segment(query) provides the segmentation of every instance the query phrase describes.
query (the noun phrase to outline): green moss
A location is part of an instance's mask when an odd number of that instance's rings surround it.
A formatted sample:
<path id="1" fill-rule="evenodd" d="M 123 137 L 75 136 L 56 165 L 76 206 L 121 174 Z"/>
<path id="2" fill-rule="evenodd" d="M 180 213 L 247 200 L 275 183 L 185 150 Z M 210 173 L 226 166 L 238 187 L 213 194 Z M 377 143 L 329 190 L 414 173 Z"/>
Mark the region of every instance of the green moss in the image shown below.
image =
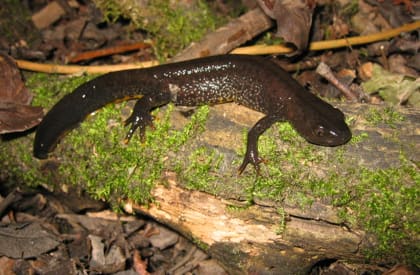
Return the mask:
<path id="1" fill-rule="evenodd" d="M 167 157 L 170 152 L 175 152 L 190 138 L 202 129 L 201 125 L 203 117 L 203 112 L 197 112 L 181 131 L 172 130 L 169 121 L 173 106 L 169 105 L 163 112 L 162 117 L 154 123 L 154 130 L 146 132 L 145 142 L 141 143 L 138 136 L 134 136 L 128 145 L 122 145 L 126 130 L 121 127 L 123 123 L 122 119 L 114 120 L 119 117 L 120 110 L 125 104 L 120 104 L 117 109 L 114 105 L 107 106 L 95 115 L 95 119 L 90 119 L 84 122 L 79 129 L 73 131 L 65 138 L 67 146 L 62 146 L 66 151 L 56 150 L 57 154 L 63 156 L 63 161 L 60 167 L 61 176 L 69 179 L 70 182 L 86 185 L 86 189 L 93 197 L 115 203 L 119 201 L 128 199 L 138 203 L 144 204 L 152 201 L 151 191 L 156 183 L 160 181 L 164 170 L 171 166 Z M 162 114 L 162 110 L 156 110 L 154 114 Z M 72 163 L 77 159 L 77 165 Z"/>
<path id="2" fill-rule="evenodd" d="M 14 181 L 30 186 L 36 186 L 41 185 L 47 188 L 52 188 L 51 184 L 54 180 L 53 175 L 45 172 L 34 166 L 34 159 L 32 155 L 32 150 L 27 150 L 32 147 L 32 139 L 16 138 L 3 140 L 0 149 L 0 162 L 2 165 L 2 169 L 5 174 L 14 177 Z M 64 78 L 60 76 L 39 73 L 30 75 L 27 79 L 26 85 L 34 94 L 34 98 L 32 104 L 35 106 L 42 106 L 48 109 L 57 101 L 57 98 L 69 92 L 82 83 L 94 77 L 92 76 L 86 76 L 70 78 Z"/>
<path id="3" fill-rule="evenodd" d="M 356 188 L 356 194 L 357 199 L 348 204 L 358 215 L 358 222 L 377 238 L 377 245 L 366 251 L 372 258 L 385 258 L 391 256 L 399 255 L 400 261 L 407 261 L 410 263 L 418 263 L 420 259 L 420 249 L 416 244 L 412 243 L 420 233 L 420 227 L 416 215 L 419 209 L 418 198 L 420 194 L 420 177 L 417 169 L 405 162 L 401 167 L 395 168 L 383 169 L 372 171 L 366 169 L 362 169 L 360 175 L 360 183 Z M 401 184 L 401 182 L 412 182 L 412 186 L 405 184 Z"/>
<path id="4" fill-rule="evenodd" d="M 279 45 L 284 44 L 284 40 L 283 38 L 274 36 L 274 34 L 270 32 L 266 32 L 260 42 L 258 42 L 259 44 L 274 45 Z"/>
<path id="5" fill-rule="evenodd" d="M 52 185 L 57 179 L 66 179 L 66 183 L 82 186 L 94 197 L 112 202 L 117 206 L 121 200 L 129 199 L 142 203 L 151 202 L 150 192 L 156 183 L 161 181 L 163 170 L 175 170 L 187 187 L 217 194 L 220 188 L 230 188 L 242 191 L 248 201 L 269 200 L 280 204 L 286 201 L 304 207 L 312 204 L 315 200 L 335 206 L 343 223 L 352 228 L 361 228 L 376 239 L 376 244 L 364 252 L 372 257 L 384 261 L 389 257 L 398 255 L 402 262 L 413 263 L 419 262 L 418 249 L 414 241 L 420 233 L 418 218 L 420 181 L 418 169 L 401 155 L 401 166 L 384 169 L 368 169 L 360 166 L 356 160 L 345 159 L 346 150 L 361 140 L 369 137 L 365 134 L 356 135 L 351 143 L 342 147 L 328 148 L 308 144 L 288 123 L 277 123 L 262 135 L 259 142 L 260 155 L 266 160 L 261 166 L 261 176 L 257 177 L 252 166 L 247 168 L 242 176 L 223 180 L 233 186 L 216 186 L 220 181 L 220 175 L 227 176 L 222 166 L 223 157 L 210 148 L 201 148 L 189 140 L 202 131 L 209 111 L 208 107 L 199 108 L 183 128 L 176 131 L 172 129 L 169 119 L 173 106 L 156 110 L 155 130 L 147 131 L 145 143 L 141 143 L 137 134 L 128 145 L 121 144 L 126 132 L 120 110 L 126 104 L 108 105 L 67 135 L 54 153 L 58 157 L 60 168 L 50 173 L 42 172 L 38 167 L 34 167 L 34 160 L 31 155 L 31 139 L 15 139 L 0 147 L 0 159 L 4 171 L 15 176 L 17 181 L 33 185 Z M 31 89 L 36 93 L 35 102 L 50 107 L 64 94 L 91 77 L 66 78 L 37 75 L 28 80 Z M 403 118 L 388 110 L 386 117 L 376 115 L 376 111 L 370 113 L 372 123 L 396 124 Z M 242 148 L 233 164 L 223 164 L 238 167 L 245 152 L 246 144 L 246 130 L 244 130 Z M 279 209 L 279 223 L 276 232 L 281 233 L 285 225 L 284 213 Z M 185 156 L 184 152 L 193 152 Z"/>
<path id="6" fill-rule="evenodd" d="M 249 201 L 253 201 L 257 198 L 281 203 L 285 201 L 290 204 L 298 205 L 304 208 L 310 205 L 316 200 L 335 207 L 342 222 L 353 228 L 361 228 L 376 239 L 376 245 L 364 251 L 369 256 L 386 263 L 388 257 L 394 257 L 399 254 L 399 260 L 412 264 L 418 262 L 419 249 L 413 242 L 420 233 L 418 222 L 416 218 L 419 208 L 418 201 L 420 186 L 418 169 L 410 163 L 401 154 L 401 166 L 384 169 L 370 169 L 362 167 L 352 160 L 346 159 L 346 148 L 370 137 L 365 132 L 354 136 L 352 142 L 345 146 L 333 148 L 324 148 L 309 144 L 300 137 L 288 123 L 277 123 L 260 137 L 259 145 L 260 155 L 265 158 L 265 163 L 261 165 L 261 176 L 256 178 L 252 169 L 248 168 L 243 175 L 236 180 L 244 185 Z M 405 119 L 391 109 L 387 109 L 384 116 L 378 116 L 373 112 L 376 123 L 385 123 L 390 127 Z M 284 226 L 280 220 L 278 232 Z M 334 154 L 325 154 L 327 150 L 331 150 Z M 244 132 L 244 145 L 246 141 L 246 132 Z M 328 167 L 324 172 L 322 167 Z M 281 140 L 279 147 L 277 140 Z"/>
<path id="7" fill-rule="evenodd" d="M 340 14 L 344 16 L 349 18 L 355 15 L 359 10 L 359 4 L 357 0 L 354 0 L 350 1 L 340 9 Z"/>
<path id="8" fill-rule="evenodd" d="M 251 169 L 245 175 L 237 180 L 244 183 L 255 183 L 247 188 L 248 195 L 250 202 L 256 198 L 273 200 L 278 202 L 283 201 L 286 196 L 293 193 L 293 183 L 301 181 L 300 179 L 315 175 L 308 175 L 305 171 L 309 171 L 308 166 L 320 162 L 323 158 L 323 152 L 316 150 L 316 146 L 308 144 L 293 128 L 289 123 L 276 123 L 274 126 L 267 130 L 265 134 L 260 137 L 259 142 L 259 148 L 260 156 L 264 158 L 264 162 L 261 166 L 261 170 L 262 176 L 255 178 L 255 174 L 251 167 L 247 169 Z M 282 146 L 280 149 L 277 145 L 277 140 L 281 140 Z"/>
<path id="9" fill-rule="evenodd" d="M 278 227 L 275 233 L 279 235 L 284 233 L 286 226 L 286 220 L 287 214 L 283 208 L 279 208 L 278 207 L 277 212 L 279 216 L 280 220 L 278 224 Z"/>
<path id="10" fill-rule="evenodd" d="M 200 147 L 190 154 L 188 163 L 190 164 L 185 168 L 179 169 L 178 172 L 182 179 L 182 181 L 186 188 L 191 189 L 206 191 L 212 193 L 216 190 L 213 187 L 216 182 L 220 179 L 218 171 L 220 164 L 223 159 L 222 155 L 217 154 L 215 150 L 209 150 L 208 148 Z"/>
<path id="11" fill-rule="evenodd" d="M 120 114 L 126 103 L 121 104 L 110 104 L 89 117 L 77 128 L 71 131 L 62 140 L 52 155 L 59 156 L 58 161 L 39 161 L 40 165 L 48 168 L 43 171 L 34 165 L 34 158 L 28 148 L 32 148 L 30 139 L 16 139 L 9 141 L 11 146 L 1 146 L 1 155 L 0 160 L 11 174 L 27 185 L 42 185 L 52 188 L 65 184 L 75 184 L 86 190 L 92 197 L 110 202 L 115 205 L 124 200 L 128 199 L 140 203 L 148 203 L 153 199 L 150 192 L 162 176 L 163 170 L 174 166 L 168 162 L 167 156 L 177 151 L 190 138 L 203 130 L 209 109 L 205 107 L 199 108 L 184 127 L 180 131 L 172 130 L 169 119 L 174 106 L 170 105 L 162 110 L 157 110 L 153 113 L 160 116 L 155 122 L 155 129 L 147 131 L 145 142 L 141 144 L 139 136 L 135 135 L 127 146 L 122 143 L 127 130 L 122 127 L 124 119 Z M 28 85 L 36 94 L 34 104 L 50 107 L 65 94 L 74 90 L 77 86 L 91 78 L 87 76 L 68 78 L 38 74 L 28 79 Z M 55 178 L 67 180 L 56 184 Z M 12 154 L 20 158 L 6 158 Z"/>
<path id="12" fill-rule="evenodd" d="M 22 39 L 24 36 L 24 42 L 28 48 L 32 48 L 37 44 L 41 42 L 42 38 L 41 32 L 36 29 L 31 18 L 31 12 L 28 7 L 28 5 L 18 0 L 2 0 L 0 7 L 0 17 L 3 20 L 0 20 L 0 31 L 2 38 L 2 43 L 10 45 L 15 45 L 22 44 Z"/>
<path id="13" fill-rule="evenodd" d="M 398 74 L 387 71 L 378 64 L 373 64 L 372 77 L 367 81 L 362 83 L 361 85 L 363 89 L 366 93 L 373 94 L 378 94 L 383 98 L 385 102 L 395 105 L 400 105 L 403 99 L 405 105 L 410 106 L 418 107 L 419 102 L 419 94 L 420 84 L 415 78 L 407 76 L 403 74 Z"/>
<path id="14" fill-rule="evenodd" d="M 184 126 L 182 130 L 178 132 L 174 132 L 173 136 L 168 137 L 168 141 L 170 146 L 175 148 L 179 148 L 183 144 L 195 133 L 199 133 L 205 130 L 205 123 L 207 119 L 210 110 L 208 106 L 200 106 L 196 111 L 190 118 L 188 124 Z"/>
<path id="15" fill-rule="evenodd" d="M 31 90 L 34 95 L 32 105 L 37 106 L 42 106 L 47 109 L 51 108 L 56 102 L 58 98 L 59 98 L 65 94 L 72 92 L 74 89 L 83 83 L 96 77 L 95 75 L 84 75 L 77 77 L 70 77 L 40 73 L 35 74 L 31 74 L 27 79 L 25 83 L 27 87 Z"/>
<path id="16" fill-rule="evenodd" d="M 209 247 L 209 245 L 198 239 L 194 238 L 193 238 L 192 242 L 198 246 L 198 247 L 204 251 L 208 251 Z"/>
<path id="17" fill-rule="evenodd" d="M 390 106 L 380 110 L 376 108 L 370 108 L 369 112 L 366 116 L 366 120 L 375 126 L 379 124 L 383 123 L 387 125 L 392 128 L 396 128 L 396 124 L 405 120 L 404 116 L 394 109 L 394 108 Z"/>
<path id="18" fill-rule="evenodd" d="M 193 6 L 191 3 L 189 7 L 185 7 L 183 3 L 179 3 L 167 0 L 150 1 L 146 6 L 141 6 L 134 0 L 121 1 L 111 0 L 94 0 L 95 3 L 109 21 L 114 21 L 120 17 L 128 18 L 136 29 L 141 29 L 146 31 L 154 41 L 155 52 L 160 60 L 164 60 L 168 57 L 177 53 L 192 42 L 197 41 L 210 30 L 215 29 L 217 20 L 218 20 L 209 8 L 206 2 L 199 0 Z"/>
<path id="19" fill-rule="evenodd" d="M 362 133 L 355 135 L 353 135 L 350 141 L 351 144 L 356 144 L 362 142 L 362 141 L 367 139 L 368 137 L 369 139 L 369 134 L 366 132 L 362 132 Z"/>
<path id="20" fill-rule="evenodd" d="M 231 213 L 241 213 L 248 209 L 250 205 L 249 204 L 237 205 L 233 205 L 229 204 L 227 205 L 226 206 L 226 210 L 230 212 Z"/>
<path id="21" fill-rule="evenodd" d="M 301 185 L 309 187 L 311 196 L 326 200 L 339 209 L 339 215 L 345 223 L 349 223 L 355 227 L 360 227 L 376 238 L 377 244 L 364 252 L 373 258 L 383 260 L 391 256 L 400 255 L 401 261 L 407 261 L 411 263 L 418 262 L 418 248 L 411 244 L 412 240 L 420 233 L 420 229 L 414 213 L 418 212 L 418 198 L 420 194 L 420 179 L 419 174 L 415 167 L 406 163 L 397 168 L 370 170 L 366 168 L 358 168 L 353 171 L 344 171 L 339 174 L 333 174 L 321 179 L 303 181 Z M 355 187 L 353 182 L 359 183 Z M 413 184 L 407 186 L 407 182 Z"/>

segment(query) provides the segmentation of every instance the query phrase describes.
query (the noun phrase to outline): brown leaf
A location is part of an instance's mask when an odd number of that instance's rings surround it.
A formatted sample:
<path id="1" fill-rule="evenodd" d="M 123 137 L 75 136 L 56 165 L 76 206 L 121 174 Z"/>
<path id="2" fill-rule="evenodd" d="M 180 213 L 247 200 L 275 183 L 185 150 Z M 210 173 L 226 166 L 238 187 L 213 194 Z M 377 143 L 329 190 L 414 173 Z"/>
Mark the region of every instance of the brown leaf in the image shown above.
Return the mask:
<path id="1" fill-rule="evenodd" d="M 366 0 L 364 1 L 370 5 L 377 7 L 375 14 L 379 12 L 392 27 L 397 27 L 407 23 L 411 21 L 416 20 L 416 16 L 418 16 L 414 10 L 412 5 L 409 2 L 411 1 L 399 1 L 397 0 L 391 1 Z"/>
<path id="2" fill-rule="evenodd" d="M 292 43 L 296 50 L 292 55 L 298 54 L 305 50 L 308 45 L 309 34 L 312 22 L 312 16 L 314 5 L 311 1 L 307 1 L 301 0 L 297 1 L 289 0 L 258 0 L 259 5 L 267 15 L 277 21 L 277 32 L 276 36 L 281 37 L 288 43 Z"/>
<path id="3" fill-rule="evenodd" d="M 0 101 L 5 102 L 10 102 L 22 104 L 27 105 L 31 102 L 32 96 L 30 92 L 26 88 L 21 78 L 20 72 L 17 67 L 15 62 L 11 57 L 1 52 L 0 53 L 0 82 L 1 86 L 0 93 Z"/>
<path id="4" fill-rule="evenodd" d="M 0 52 L 0 130 L 0 134 L 22 131 L 32 128 L 40 122 L 43 116 L 42 108 L 29 106 L 32 99 L 32 95 L 24 85 L 19 71 L 13 59 L 7 55 Z"/>
<path id="5" fill-rule="evenodd" d="M 35 107 L 26 105 L 16 104 L 12 103 L 0 102 L 0 134 L 15 132 L 23 131 L 31 128 L 39 124 L 43 116 L 43 111 L 41 107 Z"/>
<path id="6" fill-rule="evenodd" d="M 91 240 L 92 253 L 92 257 L 90 260 L 89 265 L 92 270 L 102 273 L 115 273 L 124 270 L 125 266 L 126 258 L 123 253 L 121 248 L 113 244 L 107 252 L 102 238 L 94 235 L 90 235 L 87 237 Z"/>
<path id="7" fill-rule="evenodd" d="M 22 225 L 15 224 L 0 228 L 0 255 L 4 255 L 13 258 L 24 258 L 22 259 L 32 258 L 52 250 L 56 248 L 60 243 L 54 235 L 42 228 L 40 224 L 36 223 L 32 223 L 30 224 Z"/>
<path id="8" fill-rule="evenodd" d="M 383 273 L 385 275 L 414 275 L 419 273 L 416 273 L 420 270 L 415 270 L 415 269 L 408 266 L 402 265 L 403 264 L 398 264 L 389 270 Z"/>
<path id="9" fill-rule="evenodd" d="M 136 272 L 140 275 L 146 275 L 150 274 L 147 270 L 147 261 L 143 261 L 141 257 L 139 252 L 136 249 L 133 254 L 133 265 Z"/>
<path id="10" fill-rule="evenodd" d="M 14 268 L 16 261 L 16 260 L 6 257 L 0 257 L 0 274 L 8 275 L 12 275 L 16 274 Z"/>

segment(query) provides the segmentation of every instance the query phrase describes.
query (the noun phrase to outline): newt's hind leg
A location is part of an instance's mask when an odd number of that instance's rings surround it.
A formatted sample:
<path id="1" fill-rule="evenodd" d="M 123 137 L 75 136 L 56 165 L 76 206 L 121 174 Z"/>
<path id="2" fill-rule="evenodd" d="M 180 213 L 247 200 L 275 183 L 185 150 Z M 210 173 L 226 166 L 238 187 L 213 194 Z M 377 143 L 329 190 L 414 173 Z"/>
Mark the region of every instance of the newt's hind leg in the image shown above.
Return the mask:
<path id="1" fill-rule="evenodd" d="M 150 112 L 155 108 L 168 104 L 170 101 L 170 93 L 164 92 L 157 92 L 147 95 L 145 95 L 137 101 L 129 118 L 125 121 L 125 125 L 131 125 L 129 130 L 124 141 L 128 143 L 131 138 L 136 130 L 139 129 L 139 132 L 141 140 L 144 141 L 145 137 L 146 127 L 149 126 L 153 126 L 153 118 Z"/>

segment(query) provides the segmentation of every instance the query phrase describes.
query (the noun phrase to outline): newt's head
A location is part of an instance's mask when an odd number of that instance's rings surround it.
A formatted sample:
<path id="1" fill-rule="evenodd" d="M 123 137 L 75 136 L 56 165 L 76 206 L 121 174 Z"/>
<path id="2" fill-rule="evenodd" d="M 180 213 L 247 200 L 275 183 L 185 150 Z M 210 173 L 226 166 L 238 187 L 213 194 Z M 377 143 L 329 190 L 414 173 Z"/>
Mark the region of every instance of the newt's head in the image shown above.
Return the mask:
<path id="1" fill-rule="evenodd" d="M 294 114 L 294 119 L 291 121 L 295 129 L 309 142 L 317 145 L 326 146 L 336 146 L 345 144 L 351 139 L 352 135 L 350 130 L 345 121 L 344 114 L 339 110 L 325 102 L 324 103 L 322 109 L 314 108 L 306 108 Z M 300 119 L 296 119 L 297 116 Z"/>

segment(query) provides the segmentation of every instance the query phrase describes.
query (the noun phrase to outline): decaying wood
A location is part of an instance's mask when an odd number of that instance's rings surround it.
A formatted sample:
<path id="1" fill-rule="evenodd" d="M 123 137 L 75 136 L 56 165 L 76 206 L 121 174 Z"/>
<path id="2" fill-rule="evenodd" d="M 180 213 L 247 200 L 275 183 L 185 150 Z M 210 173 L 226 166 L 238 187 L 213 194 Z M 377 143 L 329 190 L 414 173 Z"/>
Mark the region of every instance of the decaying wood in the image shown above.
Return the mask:
<path id="1" fill-rule="evenodd" d="M 315 201 L 309 208 L 301 209 L 284 201 L 282 206 L 288 217 L 284 228 L 278 231 L 283 217 L 277 211 L 277 205 L 258 201 L 252 206 L 237 212 L 228 210 L 230 206 L 240 203 L 228 195 L 213 196 L 202 192 L 182 189 L 175 175 L 167 174 L 169 185 L 157 187 L 154 191 L 155 203 L 148 207 L 134 206 L 135 211 L 148 215 L 173 228 L 200 244 L 208 248 L 209 253 L 216 259 L 221 262 L 230 274 L 306 274 L 314 264 L 324 259 L 344 259 L 348 261 L 361 262 L 365 260 L 362 249 L 368 246 L 366 233 L 342 224 L 334 207 Z M 401 143 L 396 147 L 385 145 L 383 135 L 373 133 L 384 133 L 391 130 L 388 126 L 371 126 L 361 118 L 368 108 L 384 108 L 353 104 L 349 106 L 339 106 L 354 119 L 351 127 L 354 135 L 360 131 L 368 132 L 370 138 L 357 144 L 354 149 L 347 149 L 346 157 L 355 159 L 355 163 L 367 163 L 373 167 L 389 167 L 399 161 Z M 208 137 L 202 138 L 216 148 L 235 148 L 242 135 L 241 130 L 244 125 L 251 125 L 262 115 L 247 109 L 227 104 L 214 107 L 206 129 Z M 399 137 L 403 143 L 415 144 L 415 148 L 407 147 L 407 157 L 414 163 L 419 163 L 420 142 L 419 141 L 420 110 L 399 109 L 398 111 L 407 116 L 399 130 Z M 213 131 L 217 132 L 218 127 L 210 125 L 226 118 L 235 125 L 242 125 L 236 129 L 235 126 L 226 128 L 222 138 L 215 138 Z M 226 175 L 220 184 L 231 184 L 238 177 Z M 385 150 L 378 149 L 385 146 Z"/>
<path id="2" fill-rule="evenodd" d="M 306 273 L 312 265 L 319 261 L 321 257 L 330 258 L 341 257 L 347 259 L 359 261 L 363 259 L 357 252 L 363 237 L 363 233 L 350 231 L 344 227 L 331 224 L 318 220 L 309 220 L 293 217 L 288 220 L 285 230 L 282 234 L 276 234 L 281 218 L 273 208 L 255 205 L 242 212 L 240 218 L 234 215 L 227 209 L 231 204 L 225 200 L 197 191 L 188 191 L 177 186 L 173 181 L 169 186 L 157 188 L 154 192 L 156 204 L 149 208 L 143 208 L 137 209 L 151 216 L 161 222 L 168 225 L 196 241 L 209 247 L 209 253 L 224 265 L 229 274 L 240 274 L 251 271 L 253 267 L 259 267 L 256 271 L 260 272 L 264 270 L 270 274 L 299 274 Z M 236 255 L 241 255 L 236 263 L 232 262 Z"/>
<path id="3" fill-rule="evenodd" d="M 221 54 L 225 54 L 259 34 L 273 26 L 273 21 L 258 8 L 257 8 L 250 11 L 238 18 L 231 21 L 231 22 L 206 36 L 198 43 L 194 43 L 189 47 L 173 58 L 172 57 L 171 62 L 175 62 L 180 61 L 207 56 Z"/>
<path id="4" fill-rule="evenodd" d="M 45 7 L 38 12 L 36 13 L 32 16 L 32 20 L 35 26 L 39 29 L 43 29 L 49 26 L 59 19 L 59 18 L 65 14 L 65 9 L 60 6 L 62 5 L 54 1 L 45 6 Z"/>

